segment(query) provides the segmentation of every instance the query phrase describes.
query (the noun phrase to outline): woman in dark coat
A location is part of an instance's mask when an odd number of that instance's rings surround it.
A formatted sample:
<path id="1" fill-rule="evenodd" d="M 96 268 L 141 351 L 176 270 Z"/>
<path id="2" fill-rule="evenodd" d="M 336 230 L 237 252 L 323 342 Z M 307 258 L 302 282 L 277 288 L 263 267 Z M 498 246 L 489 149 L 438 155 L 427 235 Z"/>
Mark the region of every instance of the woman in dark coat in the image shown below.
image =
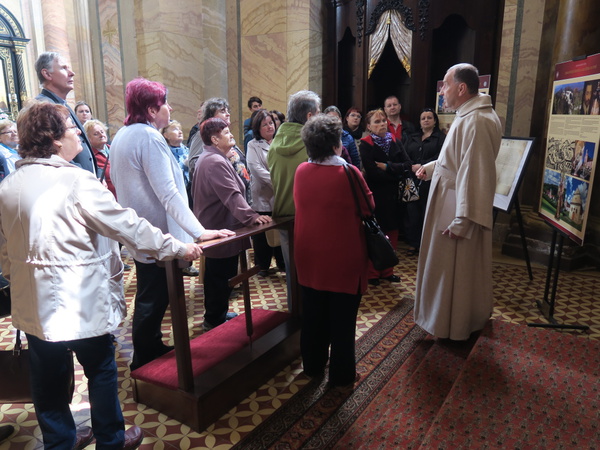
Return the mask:
<path id="1" fill-rule="evenodd" d="M 401 224 L 398 194 L 398 188 L 399 180 L 413 173 L 417 168 L 413 166 L 401 143 L 395 141 L 391 133 L 387 129 L 387 117 L 383 109 L 369 111 L 365 120 L 369 135 L 360 140 L 359 150 L 368 185 L 373 193 L 375 204 L 375 216 L 381 228 L 387 235 L 395 249 L 398 241 L 398 231 Z M 379 279 L 383 279 L 393 282 L 399 282 L 400 278 L 393 273 L 393 267 L 378 272 L 370 263 L 368 275 L 369 283 L 373 285 L 379 285 Z"/>
<path id="2" fill-rule="evenodd" d="M 426 108 L 421 112 L 420 119 L 420 131 L 411 134 L 406 142 L 406 151 L 409 157 L 417 167 L 428 163 L 437 159 L 444 142 L 445 136 L 439 128 L 439 122 L 437 114 L 430 108 Z M 414 176 L 412 177 L 419 189 L 419 200 L 407 203 L 407 220 L 406 237 L 409 245 L 408 256 L 418 254 L 431 181 L 419 180 Z"/>

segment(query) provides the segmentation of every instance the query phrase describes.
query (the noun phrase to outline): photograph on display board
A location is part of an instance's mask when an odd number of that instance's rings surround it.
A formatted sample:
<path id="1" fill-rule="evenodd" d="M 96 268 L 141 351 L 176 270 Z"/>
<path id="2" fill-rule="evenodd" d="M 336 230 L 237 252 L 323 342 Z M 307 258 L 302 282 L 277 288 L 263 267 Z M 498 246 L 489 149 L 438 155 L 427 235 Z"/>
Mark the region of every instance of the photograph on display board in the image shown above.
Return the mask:
<path id="1" fill-rule="evenodd" d="M 596 166 L 596 153 L 600 140 L 600 54 L 589 56 L 585 59 L 557 64 L 552 92 L 545 158 L 545 167 L 539 207 L 539 213 L 544 220 L 558 229 L 579 245 L 583 245 Z"/>
<path id="2" fill-rule="evenodd" d="M 553 101 L 552 114 L 600 115 L 600 79 L 576 82 L 555 86 Z"/>

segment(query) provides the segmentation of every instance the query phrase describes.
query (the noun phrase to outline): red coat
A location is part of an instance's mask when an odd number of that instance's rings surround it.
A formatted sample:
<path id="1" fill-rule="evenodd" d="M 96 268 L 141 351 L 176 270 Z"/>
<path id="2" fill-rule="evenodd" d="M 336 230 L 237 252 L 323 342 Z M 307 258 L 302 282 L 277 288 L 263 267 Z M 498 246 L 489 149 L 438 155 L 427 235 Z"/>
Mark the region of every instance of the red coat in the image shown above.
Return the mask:
<path id="1" fill-rule="evenodd" d="M 302 163 L 296 171 L 294 185 L 294 198 L 296 209 L 294 239 L 295 260 L 299 283 L 304 286 L 319 290 L 351 294 L 363 293 L 367 286 L 367 268 L 368 260 L 363 225 L 358 215 L 355 200 L 346 174 L 342 166 L 321 165 L 312 163 Z M 372 194 L 358 169 L 349 164 L 350 169 L 355 171 L 372 207 L 374 206 Z M 361 193 L 357 190 L 364 215 L 369 213 Z"/>

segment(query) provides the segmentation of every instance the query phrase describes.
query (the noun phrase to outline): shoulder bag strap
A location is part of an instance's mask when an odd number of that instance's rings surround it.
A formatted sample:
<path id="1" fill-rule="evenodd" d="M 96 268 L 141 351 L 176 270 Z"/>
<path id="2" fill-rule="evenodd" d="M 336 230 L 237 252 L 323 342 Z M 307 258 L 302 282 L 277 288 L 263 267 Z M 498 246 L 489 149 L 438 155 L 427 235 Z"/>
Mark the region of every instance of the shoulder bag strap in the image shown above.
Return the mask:
<path id="1" fill-rule="evenodd" d="M 361 219 L 365 218 L 361 211 L 360 205 L 360 201 L 356 192 L 356 185 L 357 183 L 367 206 L 370 212 L 370 216 L 374 216 L 374 210 L 370 207 L 367 196 L 358 179 L 358 177 L 354 170 L 348 167 L 348 165 L 344 165 L 345 172 L 348 177 L 356 203 L 358 214 Z M 352 172 L 353 175 L 349 174 Z"/>

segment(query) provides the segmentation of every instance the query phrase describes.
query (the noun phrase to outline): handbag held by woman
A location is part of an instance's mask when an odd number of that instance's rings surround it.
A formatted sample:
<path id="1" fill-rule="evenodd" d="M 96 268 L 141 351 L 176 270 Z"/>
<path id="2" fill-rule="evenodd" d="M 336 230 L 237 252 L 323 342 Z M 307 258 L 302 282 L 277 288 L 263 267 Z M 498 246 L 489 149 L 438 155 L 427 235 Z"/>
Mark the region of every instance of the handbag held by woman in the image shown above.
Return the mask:
<path id="1" fill-rule="evenodd" d="M 380 228 L 374 216 L 374 211 L 369 207 L 370 211 L 370 215 L 366 216 L 361 213 L 360 202 L 356 190 L 356 185 L 358 185 L 366 204 L 369 205 L 365 191 L 359 182 L 356 173 L 344 164 L 344 169 L 349 180 L 355 200 L 359 216 L 363 222 L 365 233 L 368 256 L 372 263 L 375 269 L 380 271 L 396 265 L 399 261 L 395 250 L 390 241 Z"/>

